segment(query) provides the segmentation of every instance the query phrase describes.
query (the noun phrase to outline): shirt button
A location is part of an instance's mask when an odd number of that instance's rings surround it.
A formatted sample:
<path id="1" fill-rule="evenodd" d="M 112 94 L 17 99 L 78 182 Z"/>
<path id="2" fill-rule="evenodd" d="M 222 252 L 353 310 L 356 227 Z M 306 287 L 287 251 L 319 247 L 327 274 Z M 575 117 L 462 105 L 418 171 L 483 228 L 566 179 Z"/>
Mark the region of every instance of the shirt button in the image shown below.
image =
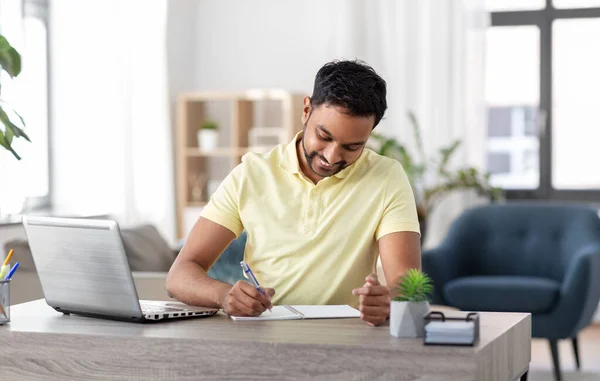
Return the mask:
<path id="1" fill-rule="evenodd" d="M 313 212 L 311 211 L 309 211 L 308 214 L 309 217 L 312 217 L 313 216 Z"/>

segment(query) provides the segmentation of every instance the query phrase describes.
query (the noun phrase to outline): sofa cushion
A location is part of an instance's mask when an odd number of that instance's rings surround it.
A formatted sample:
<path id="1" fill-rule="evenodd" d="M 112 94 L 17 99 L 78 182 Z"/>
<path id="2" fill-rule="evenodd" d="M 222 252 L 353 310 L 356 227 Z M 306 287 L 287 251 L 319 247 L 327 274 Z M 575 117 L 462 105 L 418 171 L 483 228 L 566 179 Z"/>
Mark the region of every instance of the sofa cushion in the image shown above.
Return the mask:
<path id="1" fill-rule="evenodd" d="M 149 271 L 164 272 L 169 270 L 176 256 L 176 252 L 172 249 L 154 226 L 150 225 L 141 225 L 136 227 L 121 229 L 124 246 L 130 267 L 131 271 Z M 4 249 L 6 253 L 9 249 L 14 249 L 13 262 L 20 261 L 20 271 L 35 271 L 35 265 L 33 261 L 29 245 L 27 240 L 17 239 L 4 242 Z"/>
<path id="2" fill-rule="evenodd" d="M 5 254 L 8 254 L 9 250 L 13 249 L 14 251 L 11 263 L 19 262 L 19 271 L 36 271 L 35 265 L 32 257 L 28 242 L 27 240 L 19 239 L 14 239 L 5 242 L 3 249 Z"/>
<path id="3" fill-rule="evenodd" d="M 142 225 L 130 228 L 121 229 L 121 233 L 123 240 L 126 253 L 131 271 L 154 271 L 161 272 L 168 271 L 176 256 L 176 252 L 172 249 L 154 226 L 150 225 Z M 13 262 L 20 261 L 20 271 L 35 271 L 35 265 L 33 261 L 29 245 L 27 240 L 16 239 L 5 242 L 4 247 L 5 252 L 14 248 Z"/>
<path id="4" fill-rule="evenodd" d="M 175 252 L 168 244 L 155 227 L 151 225 L 142 225 L 140 226 L 121 230 L 124 245 L 131 271 L 156 271 L 160 272 L 169 270 L 176 256 Z"/>
<path id="5" fill-rule="evenodd" d="M 539 313 L 551 310 L 559 294 L 560 283 L 546 278 L 519 276 L 471 276 L 456 279 L 447 283 L 443 290 L 443 295 L 448 304 L 464 310 L 477 311 L 522 312 Z"/>

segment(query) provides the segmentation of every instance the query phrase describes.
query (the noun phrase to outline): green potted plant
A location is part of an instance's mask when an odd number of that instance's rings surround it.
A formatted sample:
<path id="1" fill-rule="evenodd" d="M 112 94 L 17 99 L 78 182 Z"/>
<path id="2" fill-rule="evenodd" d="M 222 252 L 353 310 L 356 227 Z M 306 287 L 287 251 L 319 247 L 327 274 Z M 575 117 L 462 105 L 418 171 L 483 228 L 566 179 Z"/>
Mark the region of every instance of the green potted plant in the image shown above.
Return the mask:
<path id="1" fill-rule="evenodd" d="M 443 198 L 453 191 L 464 189 L 473 189 L 480 195 L 487 197 L 492 201 L 497 201 L 503 198 L 503 190 L 490 184 L 490 174 L 482 172 L 474 167 L 467 167 L 454 170 L 448 169 L 448 165 L 460 146 L 461 140 L 456 140 L 446 146 L 439 148 L 437 154 L 430 157 L 425 154 L 420 125 L 414 113 L 408 111 L 408 118 L 411 125 L 416 144 L 417 155 L 411 154 L 404 144 L 396 139 L 372 132 L 372 138 L 379 144 L 372 147 L 378 154 L 396 159 L 401 163 L 412 185 L 417 204 L 417 211 L 421 228 L 422 242 L 425 237 L 428 217 Z"/>
<path id="2" fill-rule="evenodd" d="M 0 98 L 0 146 L 9 151 L 17 160 L 21 159 L 12 146 L 13 138 L 22 138 L 30 142 L 29 138 L 22 129 L 25 125 L 23 119 L 16 111 L 12 109 Z M 1 71 L 5 71 L 11 78 L 17 77 L 21 71 L 21 56 L 1 34 L 0 37 L 0 61 Z M 20 128 L 17 124 L 21 124 Z"/>
<path id="3" fill-rule="evenodd" d="M 210 120 L 206 120 L 201 124 L 197 135 L 199 148 L 203 150 L 213 150 L 217 148 L 218 144 L 218 133 L 219 125 L 214 121 Z"/>
<path id="4" fill-rule="evenodd" d="M 395 337 L 411 338 L 424 337 L 424 317 L 430 312 L 430 296 L 433 291 L 432 281 L 427 274 L 418 269 L 409 269 L 400 279 L 396 289 L 392 290 L 394 296 L 391 303 L 390 316 L 390 334 Z"/>

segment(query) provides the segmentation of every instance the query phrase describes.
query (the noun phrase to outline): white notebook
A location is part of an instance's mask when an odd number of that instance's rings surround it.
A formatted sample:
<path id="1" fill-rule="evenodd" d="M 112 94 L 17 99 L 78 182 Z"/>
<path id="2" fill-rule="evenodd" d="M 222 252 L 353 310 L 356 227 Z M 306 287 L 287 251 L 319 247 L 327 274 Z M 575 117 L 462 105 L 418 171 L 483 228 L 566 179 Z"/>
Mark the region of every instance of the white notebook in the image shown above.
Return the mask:
<path id="1" fill-rule="evenodd" d="M 360 317 L 360 312 L 356 309 L 348 305 L 279 305 L 273 307 L 271 312 L 267 310 L 259 316 L 251 317 L 231 316 L 232 319 L 236 321 L 261 320 L 286 320 L 309 319 L 345 318 Z"/>

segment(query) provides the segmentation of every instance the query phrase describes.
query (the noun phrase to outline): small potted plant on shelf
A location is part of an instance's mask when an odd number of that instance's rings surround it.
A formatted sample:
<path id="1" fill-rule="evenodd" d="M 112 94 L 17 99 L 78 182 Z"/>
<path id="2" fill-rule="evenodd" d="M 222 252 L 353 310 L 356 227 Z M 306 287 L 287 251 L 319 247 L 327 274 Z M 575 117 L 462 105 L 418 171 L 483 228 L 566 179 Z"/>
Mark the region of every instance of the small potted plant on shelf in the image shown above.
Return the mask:
<path id="1" fill-rule="evenodd" d="M 200 149 L 205 150 L 214 150 L 218 145 L 218 130 L 219 128 L 217 123 L 211 120 L 207 120 L 201 124 L 200 128 L 197 133 L 198 145 Z"/>
<path id="2" fill-rule="evenodd" d="M 430 312 L 430 296 L 433 290 L 432 280 L 427 274 L 418 269 L 409 269 L 400 279 L 391 303 L 390 320 L 390 334 L 395 337 L 416 338 L 424 336 L 424 317 Z"/>

